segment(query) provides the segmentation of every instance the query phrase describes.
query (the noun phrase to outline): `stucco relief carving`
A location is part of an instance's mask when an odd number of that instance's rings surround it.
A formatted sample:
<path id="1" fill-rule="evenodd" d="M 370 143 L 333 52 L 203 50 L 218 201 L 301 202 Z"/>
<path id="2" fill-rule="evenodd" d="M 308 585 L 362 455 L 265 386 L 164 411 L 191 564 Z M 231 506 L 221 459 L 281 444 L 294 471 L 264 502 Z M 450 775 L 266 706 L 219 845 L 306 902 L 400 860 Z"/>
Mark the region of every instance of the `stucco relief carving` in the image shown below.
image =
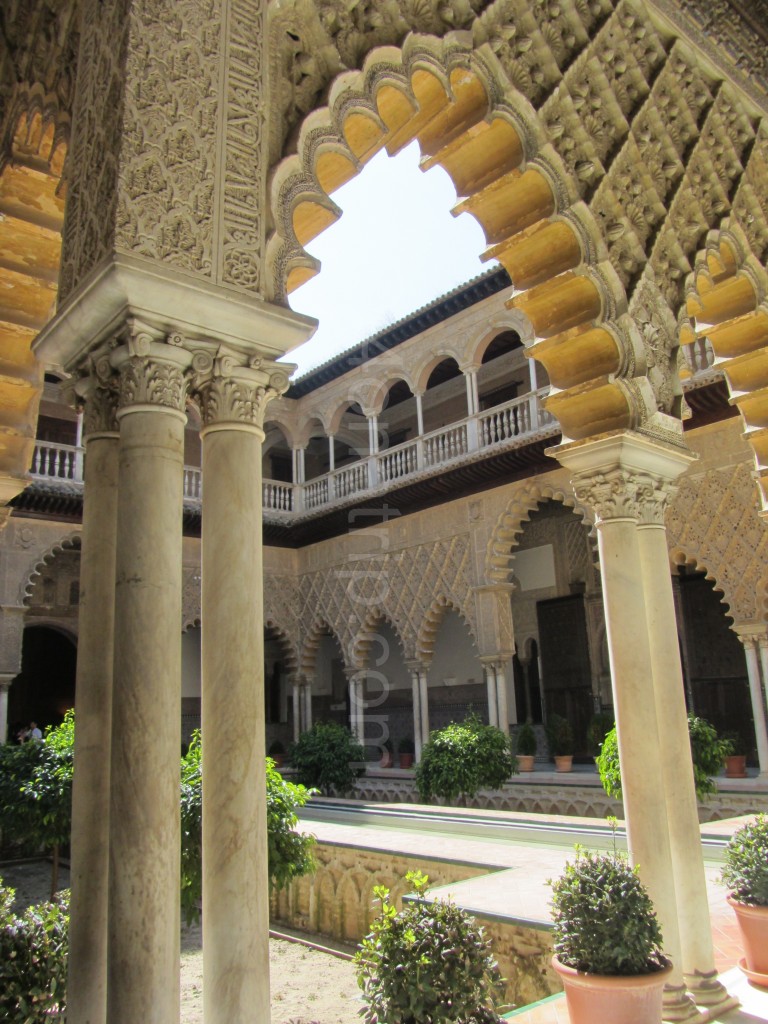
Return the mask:
<path id="1" fill-rule="evenodd" d="M 123 365 L 120 375 L 120 409 L 135 405 L 149 404 L 183 411 L 186 397 L 186 384 L 183 371 L 180 366 L 141 356 L 130 356 Z"/>
<path id="2" fill-rule="evenodd" d="M 300 603 L 299 621 L 305 623 L 317 620 L 318 609 L 322 609 L 324 619 L 338 637 L 348 667 L 353 664 L 356 640 L 371 610 L 376 609 L 392 623 L 400 638 L 407 659 L 414 659 L 418 632 L 438 594 L 444 602 L 456 608 L 468 624 L 471 632 L 476 635 L 474 601 L 472 597 L 471 556 L 469 536 L 462 534 L 409 548 L 368 557 L 358 557 L 351 565 L 303 574 L 299 581 Z"/>
<path id="3" fill-rule="evenodd" d="M 737 465 L 721 469 L 712 469 L 702 475 L 687 475 L 682 478 L 676 496 L 667 509 L 666 520 L 668 543 L 674 561 L 681 564 L 692 562 L 707 572 L 723 595 L 723 601 L 729 608 L 736 625 L 763 620 L 766 607 L 766 587 L 768 583 L 765 567 L 768 562 L 768 525 L 759 517 L 754 484 L 748 464 L 743 462 Z"/>
<path id="4" fill-rule="evenodd" d="M 678 358 L 679 340 L 676 320 L 655 284 L 645 277 L 633 295 L 629 312 L 637 325 L 643 345 L 648 379 L 653 389 L 659 411 L 667 414 L 680 416 L 682 391 L 678 368 Z"/>

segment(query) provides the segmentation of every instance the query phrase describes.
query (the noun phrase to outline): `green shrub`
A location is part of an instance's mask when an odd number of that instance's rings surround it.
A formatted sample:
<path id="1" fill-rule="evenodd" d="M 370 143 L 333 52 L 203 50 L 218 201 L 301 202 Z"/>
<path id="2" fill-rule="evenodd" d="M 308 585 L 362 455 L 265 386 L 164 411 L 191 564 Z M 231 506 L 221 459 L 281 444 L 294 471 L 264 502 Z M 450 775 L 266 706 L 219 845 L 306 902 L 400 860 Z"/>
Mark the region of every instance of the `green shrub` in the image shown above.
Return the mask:
<path id="1" fill-rule="evenodd" d="M 588 752 L 593 756 L 597 756 L 600 752 L 601 747 L 607 735 L 614 726 L 614 715 L 608 712 L 598 712 L 591 717 L 587 729 L 587 742 Z"/>
<path id="2" fill-rule="evenodd" d="M 3 887 L 0 879 L 0 1019 L 6 1024 L 57 1024 L 65 1019 L 68 937 L 68 891 L 59 893 L 53 901 L 28 907 L 20 917 L 12 912 L 14 890 Z"/>
<path id="3" fill-rule="evenodd" d="M 689 713 L 688 725 L 695 786 L 697 797 L 702 799 L 718 790 L 712 776 L 721 771 L 724 761 L 730 750 L 730 742 L 726 739 L 718 739 L 716 731 L 710 723 L 699 717 Z M 621 800 L 621 776 L 616 729 L 614 728 L 606 737 L 596 762 L 603 787 L 607 795 Z"/>
<path id="4" fill-rule="evenodd" d="M 448 902 L 410 902 L 398 913 L 389 899 L 389 890 L 378 885 L 373 892 L 381 904 L 381 910 L 355 957 L 358 980 L 366 1007 L 362 1014 L 367 1024 L 494 1024 L 501 1021 L 492 1007 L 501 982 L 498 966 L 483 931 L 465 911 Z M 418 897 L 424 897 L 428 884 L 428 877 L 418 872 L 406 875 Z"/>
<path id="5" fill-rule="evenodd" d="M 652 903 L 636 872 L 617 852 L 592 852 L 577 848 L 576 861 L 566 864 L 563 874 L 551 884 L 553 894 L 554 952 L 562 963 L 577 970 L 602 975 L 634 975 L 650 973 L 667 965 L 661 949 L 661 932 Z"/>
<path id="6" fill-rule="evenodd" d="M 537 740 L 535 732 L 530 723 L 526 722 L 518 730 L 516 736 L 516 754 L 526 756 L 535 756 L 537 749 Z"/>
<path id="7" fill-rule="evenodd" d="M 415 779 L 420 798 L 424 801 L 434 798 L 452 800 L 462 795 L 473 796 L 481 789 L 498 789 L 517 769 L 517 761 L 512 751 L 510 738 L 497 727 L 483 725 L 476 715 L 471 715 L 462 723 L 452 723 L 443 729 L 432 733 L 422 752 L 422 758 L 416 768 Z"/>
<path id="8" fill-rule="evenodd" d="M 722 871 L 722 880 L 738 902 L 759 906 L 768 906 L 768 816 L 759 813 L 755 820 L 744 825 L 733 834 L 726 847 L 726 861 Z"/>
<path id="9" fill-rule="evenodd" d="M 296 770 L 298 781 L 305 786 L 318 788 L 324 795 L 349 792 L 356 778 L 362 775 L 365 769 L 365 753 L 363 747 L 357 743 L 349 729 L 332 722 L 318 722 L 309 730 L 301 735 L 298 741 L 291 746 L 289 756 L 290 762 Z"/>
<path id="10" fill-rule="evenodd" d="M 312 793 L 302 786 L 289 783 L 276 769 L 272 760 L 267 757 L 266 764 L 268 868 L 270 884 L 281 889 L 294 878 L 314 871 L 316 866 L 314 856 L 315 838 L 295 830 L 298 822 L 295 811 L 307 802 Z M 200 734 L 197 730 L 193 735 L 189 748 L 181 763 L 181 907 L 183 916 L 188 924 L 199 919 L 199 906 L 202 895 L 202 752 Z"/>

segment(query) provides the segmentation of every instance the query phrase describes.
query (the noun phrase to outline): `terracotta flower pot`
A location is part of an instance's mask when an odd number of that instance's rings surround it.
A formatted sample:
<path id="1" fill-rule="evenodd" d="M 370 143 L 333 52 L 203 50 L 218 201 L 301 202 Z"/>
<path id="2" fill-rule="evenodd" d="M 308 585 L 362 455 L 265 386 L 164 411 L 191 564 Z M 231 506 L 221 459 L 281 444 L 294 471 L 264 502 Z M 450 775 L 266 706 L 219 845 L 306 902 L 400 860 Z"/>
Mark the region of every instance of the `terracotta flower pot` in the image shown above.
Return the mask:
<path id="1" fill-rule="evenodd" d="M 402 751 L 399 755 L 399 767 L 402 769 L 408 769 L 412 767 L 414 760 L 414 753 L 402 753 Z"/>
<path id="2" fill-rule="evenodd" d="M 535 769 L 535 755 L 529 755 L 517 754 L 518 766 L 520 772 L 533 772 Z"/>
<path id="3" fill-rule="evenodd" d="M 572 755 L 555 755 L 554 758 L 556 772 L 571 772 L 573 759 Z"/>
<path id="4" fill-rule="evenodd" d="M 729 755 L 725 760 L 725 778 L 743 778 L 747 777 L 746 766 L 746 755 Z"/>
<path id="5" fill-rule="evenodd" d="M 552 965 L 560 977 L 564 987 L 570 1024 L 608 1024 L 661 1024 L 663 988 L 672 969 L 671 964 L 662 970 L 648 974 L 632 976 L 609 976 L 584 973 L 561 964 L 557 957 L 553 957 Z"/>
<path id="6" fill-rule="evenodd" d="M 768 907 L 741 903 L 729 895 L 727 901 L 735 912 L 741 935 L 744 958 L 740 965 L 752 980 L 761 985 L 768 986 Z"/>

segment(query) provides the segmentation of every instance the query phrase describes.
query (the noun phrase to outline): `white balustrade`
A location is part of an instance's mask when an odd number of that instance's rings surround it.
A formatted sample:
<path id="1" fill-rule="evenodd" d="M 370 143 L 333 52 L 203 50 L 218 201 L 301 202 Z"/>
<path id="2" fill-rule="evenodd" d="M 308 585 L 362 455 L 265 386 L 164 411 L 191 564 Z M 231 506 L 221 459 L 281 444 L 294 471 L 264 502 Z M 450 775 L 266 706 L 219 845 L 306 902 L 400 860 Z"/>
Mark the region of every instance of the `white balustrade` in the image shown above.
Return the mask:
<path id="1" fill-rule="evenodd" d="M 36 443 L 30 473 L 34 477 L 40 479 L 48 479 L 65 480 L 77 483 L 82 483 L 82 449 L 76 446 L 40 441 Z"/>
<path id="2" fill-rule="evenodd" d="M 468 449 L 466 423 L 460 423 L 430 434 L 426 435 L 424 439 L 424 446 L 425 462 L 427 466 L 434 466 L 441 465 L 467 453 Z"/>
<path id="3" fill-rule="evenodd" d="M 367 463 L 359 462 L 333 472 L 333 493 L 334 499 L 341 499 L 368 488 L 368 480 Z"/>
<path id="4" fill-rule="evenodd" d="M 200 468 L 185 466 L 183 473 L 183 496 L 185 500 L 192 501 L 202 501 L 202 473 Z"/>
<path id="5" fill-rule="evenodd" d="M 304 486 L 304 505 L 307 510 L 311 510 L 328 504 L 329 489 L 328 484 L 328 477 L 324 477 L 307 482 Z"/>
<path id="6" fill-rule="evenodd" d="M 292 512 L 294 509 L 294 485 L 270 480 L 263 481 L 263 509 L 271 511 Z"/>
<path id="7" fill-rule="evenodd" d="M 697 337 L 692 344 L 683 346 L 683 354 L 690 370 L 692 376 L 709 371 L 713 369 L 715 356 L 709 340 L 705 337 Z"/>
<path id="8" fill-rule="evenodd" d="M 379 478 L 381 482 L 388 482 L 397 480 L 416 472 L 418 467 L 417 452 L 417 445 L 414 441 L 383 452 L 378 458 Z"/>

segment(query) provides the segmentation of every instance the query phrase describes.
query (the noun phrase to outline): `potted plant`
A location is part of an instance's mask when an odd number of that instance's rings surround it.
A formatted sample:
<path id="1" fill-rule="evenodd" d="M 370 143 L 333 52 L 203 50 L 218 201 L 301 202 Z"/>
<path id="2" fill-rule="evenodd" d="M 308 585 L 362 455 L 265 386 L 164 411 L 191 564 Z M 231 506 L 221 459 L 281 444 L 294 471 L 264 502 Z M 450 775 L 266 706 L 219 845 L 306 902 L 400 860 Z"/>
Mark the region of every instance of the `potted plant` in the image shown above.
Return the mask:
<path id="1" fill-rule="evenodd" d="M 548 719 L 547 728 L 547 735 L 550 754 L 553 758 L 557 772 L 570 772 L 572 768 L 572 762 L 574 746 L 573 730 L 568 720 L 557 714 L 551 714 Z"/>
<path id="2" fill-rule="evenodd" d="M 570 1024 L 592 1024 L 609 1021 L 613 1024 L 661 1024 L 663 988 L 672 969 L 661 948 L 662 937 L 654 907 L 636 871 L 615 849 L 615 836 L 613 852 L 595 852 L 577 848 L 576 861 L 566 864 L 563 875 L 550 883 L 553 894 L 554 949 L 553 966 L 563 982 Z"/>
<path id="3" fill-rule="evenodd" d="M 740 930 L 745 955 L 740 964 L 750 980 L 768 987 L 768 815 L 760 814 L 735 832 L 727 844 L 725 865 L 722 870 L 722 880 L 730 890 L 728 901 L 735 913 Z"/>
<path id="4" fill-rule="evenodd" d="M 270 745 L 268 751 L 268 756 L 273 760 L 276 767 L 279 768 L 283 766 L 285 759 L 285 745 L 279 740 L 275 740 Z"/>
<path id="5" fill-rule="evenodd" d="M 530 723 L 526 722 L 520 728 L 517 733 L 516 740 L 516 751 L 518 762 L 520 772 L 534 772 L 535 756 L 537 749 L 537 741 L 535 731 Z"/>
<path id="6" fill-rule="evenodd" d="M 452 902 L 425 899 L 429 878 L 420 872 L 409 872 L 406 877 L 416 894 L 416 899 L 405 904 L 399 914 L 389 898 L 389 890 L 382 886 L 375 886 L 374 895 L 382 906 L 355 957 L 356 969 L 365 1009 L 360 1012 L 366 1024 L 416 1024 L 425 1020 L 435 1024 L 504 1024 L 494 1010 L 494 999 L 500 994 L 501 978 L 489 941 L 470 914 Z"/>
<path id="7" fill-rule="evenodd" d="M 741 734 L 735 731 L 724 733 L 722 739 L 724 744 L 728 744 L 729 753 L 725 755 L 725 778 L 747 778 L 746 761 L 747 750 Z"/>
<path id="8" fill-rule="evenodd" d="M 399 761 L 399 767 L 403 769 L 408 769 L 412 767 L 415 754 L 415 745 L 412 737 L 405 737 L 400 740 L 398 745 Z"/>

